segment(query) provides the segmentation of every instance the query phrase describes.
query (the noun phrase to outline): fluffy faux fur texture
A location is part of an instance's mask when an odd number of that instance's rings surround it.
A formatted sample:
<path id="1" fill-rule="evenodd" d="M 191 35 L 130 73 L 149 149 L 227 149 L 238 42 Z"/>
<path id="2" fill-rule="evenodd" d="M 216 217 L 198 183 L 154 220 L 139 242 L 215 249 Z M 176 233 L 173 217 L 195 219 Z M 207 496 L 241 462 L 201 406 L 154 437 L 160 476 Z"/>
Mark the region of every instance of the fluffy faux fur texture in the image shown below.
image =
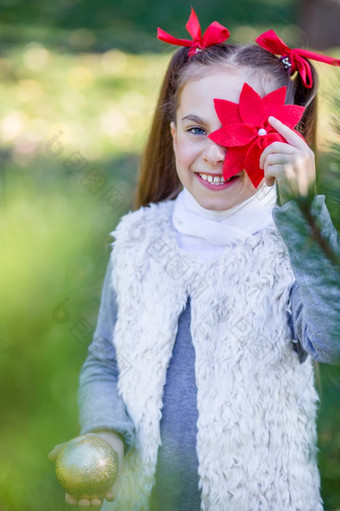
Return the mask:
<path id="1" fill-rule="evenodd" d="M 116 502 L 105 504 L 104 510 L 121 511 L 146 511 L 154 480 L 160 436 L 160 427 L 163 387 L 177 332 L 179 316 L 191 295 L 191 336 L 196 355 L 195 369 L 197 389 L 198 422 L 197 449 L 199 464 L 199 485 L 202 492 L 201 511 L 323 511 L 319 489 L 320 482 L 316 458 L 316 417 L 318 398 L 314 385 L 313 367 L 310 357 L 301 365 L 293 349 L 286 315 L 289 308 L 289 290 L 294 280 L 286 248 L 275 227 L 269 227 L 228 249 L 215 261 L 207 264 L 178 248 L 172 222 L 173 201 L 164 201 L 125 215 L 114 232 L 112 284 L 117 294 L 118 314 L 113 336 L 120 371 L 118 388 L 137 430 L 135 447 L 125 458 Z"/>

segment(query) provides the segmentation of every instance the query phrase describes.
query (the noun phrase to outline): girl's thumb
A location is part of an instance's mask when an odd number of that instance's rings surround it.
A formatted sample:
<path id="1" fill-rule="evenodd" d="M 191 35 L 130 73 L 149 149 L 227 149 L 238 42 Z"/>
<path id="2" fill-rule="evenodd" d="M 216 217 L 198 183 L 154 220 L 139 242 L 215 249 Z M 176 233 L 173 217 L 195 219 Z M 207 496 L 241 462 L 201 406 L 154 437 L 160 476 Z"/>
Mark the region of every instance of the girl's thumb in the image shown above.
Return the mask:
<path id="1" fill-rule="evenodd" d="M 57 457 L 60 451 L 68 442 L 63 442 L 65 443 L 58 444 L 49 452 L 48 457 L 49 460 L 55 460 Z"/>

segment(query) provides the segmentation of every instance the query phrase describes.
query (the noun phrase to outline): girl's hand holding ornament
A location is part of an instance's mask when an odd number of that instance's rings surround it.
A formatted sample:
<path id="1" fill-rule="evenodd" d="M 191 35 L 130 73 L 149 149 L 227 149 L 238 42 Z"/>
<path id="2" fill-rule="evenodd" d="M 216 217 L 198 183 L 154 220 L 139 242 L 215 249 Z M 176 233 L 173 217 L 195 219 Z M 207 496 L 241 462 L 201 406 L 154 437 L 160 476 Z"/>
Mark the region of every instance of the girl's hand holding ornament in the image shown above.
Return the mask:
<path id="1" fill-rule="evenodd" d="M 124 455 L 124 444 L 119 434 L 105 430 L 87 434 L 77 437 L 68 442 L 59 444 L 52 449 L 48 456 L 52 460 L 56 460 L 56 472 L 58 480 L 66 491 L 65 500 L 69 505 L 85 507 L 93 506 L 98 509 L 102 506 L 104 498 L 109 501 L 113 501 L 116 497 L 116 491 Z"/>
<path id="2" fill-rule="evenodd" d="M 264 171 L 265 182 L 268 186 L 272 186 L 276 180 L 278 187 L 281 201 L 281 205 L 294 197 L 303 196 L 307 196 L 310 191 L 315 192 L 315 183 L 316 175 L 314 154 L 303 138 L 280 121 L 273 117 L 269 117 L 268 121 L 276 131 L 284 137 L 287 143 L 279 142 L 275 142 L 265 148 L 260 157 L 260 166 Z"/>

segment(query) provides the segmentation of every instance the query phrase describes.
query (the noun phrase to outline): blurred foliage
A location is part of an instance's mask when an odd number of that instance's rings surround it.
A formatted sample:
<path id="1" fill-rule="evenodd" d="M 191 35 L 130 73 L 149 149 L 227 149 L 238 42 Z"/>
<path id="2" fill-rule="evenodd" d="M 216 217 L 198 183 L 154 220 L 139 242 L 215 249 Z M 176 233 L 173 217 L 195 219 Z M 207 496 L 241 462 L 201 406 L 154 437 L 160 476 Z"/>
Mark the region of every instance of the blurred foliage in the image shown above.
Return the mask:
<path id="1" fill-rule="evenodd" d="M 58 2 L 35 0 L 26 3 L 22 0 L 0 0 L 2 26 L 0 40 L 3 45 L 20 43 L 27 41 L 27 35 L 34 40 L 74 51 L 84 50 L 101 51 L 114 47 L 134 52 L 161 51 L 164 46 L 159 45 L 155 37 L 157 25 L 175 33 L 183 33 L 183 28 L 189 16 L 192 2 L 187 0 L 174 0 L 170 2 L 161 2 L 154 0 L 99 0 L 95 3 L 91 0 L 65 0 Z M 244 0 L 237 2 L 230 0 L 195 0 L 194 7 L 204 28 L 215 19 L 233 29 L 238 25 L 243 26 L 249 36 L 250 26 L 276 25 L 283 28 L 297 20 L 299 2 L 295 0 L 257 0 L 255 9 L 253 0 Z"/>
<path id="2" fill-rule="evenodd" d="M 77 388 L 79 372 L 95 327 L 102 283 L 109 253 L 110 235 L 121 215 L 131 209 L 138 159 L 148 130 L 157 93 L 169 56 L 169 49 L 154 39 L 157 24 L 175 35 L 181 36 L 190 11 L 190 2 L 161 3 L 140 1 L 93 2 L 72 0 L 57 3 L 32 1 L 24 4 L 19 0 L 1 0 L 0 4 L 2 27 L 0 35 L 0 138 L 0 241 L 0 292 L 1 312 L 0 335 L 1 436 L 0 511 L 58 511 L 65 508 L 63 491 L 57 484 L 53 465 L 46 456 L 53 446 L 78 434 Z M 278 26 L 293 37 L 299 37 L 293 1 L 262 0 L 254 6 L 252 1 L 227 2 L 200 0 L 194 5 L 204 28 L 215 18 L 228 26 L 235 25 L 234 40 L 250 40 L 263 29 Z M 340 507 L 339 367 L 320 365 L 319 460 L 325 509 L 330 511 Z M 336 98 L 339 90 L 332 70 L 328 70 L 321 82 L 319 146 L 321 150 L 318 178 L 318 193 L 324 193 L 335 225 L 340 229 L 338 140 L 336 133 L 329 143 L 327 133 L 335 110 L 330 98 Z"/>

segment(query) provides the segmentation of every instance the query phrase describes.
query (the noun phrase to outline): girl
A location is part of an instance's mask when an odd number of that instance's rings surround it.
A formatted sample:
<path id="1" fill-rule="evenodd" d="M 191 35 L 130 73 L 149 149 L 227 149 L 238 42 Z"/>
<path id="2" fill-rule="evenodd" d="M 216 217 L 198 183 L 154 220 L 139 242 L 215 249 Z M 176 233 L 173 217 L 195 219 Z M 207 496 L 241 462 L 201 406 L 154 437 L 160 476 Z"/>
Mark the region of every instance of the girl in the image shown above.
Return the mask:
<path id="1" fill-rule="evenodd" d="M 339 352 L 335 336 L 339 298 L 338 273 L 315 242 L 310 242 L 310 232 L 291 193 L 298 197 L 311 192 L 315 184 L 314 152 L 309 148 L 315 146 L 317 75 L 312 65 L 293 50 L 283 59 L 261 46 L 239 46 L 224 43 L 230 33 L 215 21 L 202 37 L 194 11 L 186 25 L 194 40 L 177 40 L 159 30 L 159 38 L 185 46 L 174 54 L 164 79 L 138 182 L 136 211 L 124 215 L 114 233 L 115 240 L 105 280 L 96 332 L 80 376 L 79 398 L 81 434 L 95 432 L 111 443 L 120 455 L 120 475 L 114 487 L 105 495 L 104 510 L 241 511 L 322 511 L 316 455 L 316 413 L 318 398 L 313 379 L 313 360 L 336 364 Z M 254 142 L 261 150 L 256 162 L 244 160 L 239 138 L 228 142 L 228 125 L 240 116 L 257 116 L 262 100 L 266 106 L 286 86 L 286 105 L 300 105 L 306 109 L 296 131 L 271 115 L 263 128 L 255 128 Z M 322 196 L 314 195 L 310 213 L 320 222 L 325 239 L 336 251 L 338 239 Z M 102 506 L 103 496 L 85 496 L 79 500 L 66 494 L 69 505 Z M 308 68 L 291 76 L 302 59 Z M 274 136 L 275 142 L 261 145 L 263 135 Z M 242 107 L 248 93 L 255 100 Z M 49 453 L 54 460 L 61 445 Z M 230 155 L 234 155 L 232 176 L 230 172 Z M 223 108 L 232 108 L 232 114 L 223 115 Z M 254 175 L 260 176 L 260 184 L 254 185 Z"/>

